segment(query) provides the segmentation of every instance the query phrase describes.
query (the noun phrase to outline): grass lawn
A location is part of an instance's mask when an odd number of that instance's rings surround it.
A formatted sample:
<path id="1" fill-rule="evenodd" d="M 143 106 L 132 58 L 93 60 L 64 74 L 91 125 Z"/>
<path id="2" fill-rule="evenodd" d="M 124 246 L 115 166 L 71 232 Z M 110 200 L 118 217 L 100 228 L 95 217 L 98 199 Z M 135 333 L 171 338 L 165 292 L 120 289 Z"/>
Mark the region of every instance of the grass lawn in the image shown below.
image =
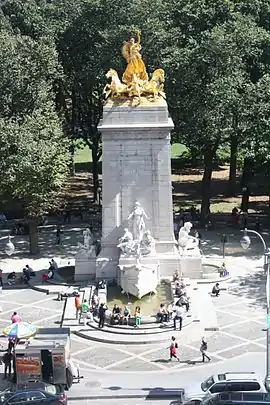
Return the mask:
<path id="1" fill-rule="evenodd" d="M 91 152 L 88 146 L 86 146 L 82 149 L 77 149 L 77 150 L 75 154 L 75 163 L 87 163 L 92 161 L 92 157 Z M 180 156 L 182 156 L 180 155 L 188 149 L 182 144 L 177 143 L 172 145 L 171 150 L 172 158 L 176 158 Z"/>

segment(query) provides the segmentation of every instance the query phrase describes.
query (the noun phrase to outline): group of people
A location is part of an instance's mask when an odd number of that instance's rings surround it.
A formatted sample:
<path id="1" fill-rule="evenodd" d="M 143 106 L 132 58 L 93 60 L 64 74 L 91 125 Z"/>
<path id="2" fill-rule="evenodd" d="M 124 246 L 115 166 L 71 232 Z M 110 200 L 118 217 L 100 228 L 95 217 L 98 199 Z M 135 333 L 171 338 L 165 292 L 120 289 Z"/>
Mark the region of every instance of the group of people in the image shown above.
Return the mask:
<path id="1" fill-rule="evenodd" d="M 173 361 L 172 360 L 174 357 L 179 363 L 180 359 L 178 355 L 177 356 L 178 344 L 175 337 L 176 336 L 172 336 L 171 341 L 169 348 L 169 355 L 170 353 L 169 361 Z M 200 360 L 204 363 L 206 358 L 207 359 L 209 363 L 211 360 L 207 353 L 208 347 L 207 341 L 206 341 L 205 337 L 202 337 L 200 347 L 200 351 L 202 356 L 202 360 Z"/>
<path id="2" fill-rule="evenodd" d="M 20 281 L 20 284 L 26 284 L 30 281 L 31 277 L 35 277 L 35 273 L 33 269 L 27 264 L 23 269 L 21 275 L 19 275 L 18 280 L 19 283 Z M 17 277 L 16 272 L 13 271 L 13 272 L 8 273 L 7 278 L 7 284 L 9 285 L 13 285 L 16 283 Z M 4 284 L 3 279 L 3 271 L 4 270 L 0 269 L 0 285 L 2 288 Z"/>
<path id="3" fill-rule="evenodd" d="M 123 309 L 116 304 L 115 304 L 112 310 L 110 321 L 111 325 L 117 324 L 121 325 L 125 324 L 128 325 L 129 321 L 132 316 L 132 314 L 130 309 L 126 304 Z M 135 320 L 135 324 L 134 327 L 139 327 L 141 323 L 141 316 L 142 318 L 141 310 L 140 306 L 136 306 L 135 310 L 133 315 Z"/>
<path id="4" fill-rule="evenodd" d="M 177 299 L 171 302 L 167 305 L 161 303 L 156 314 L 157 321 L 161 323 L 165 323 L 170 322 L 172 319 L 175 331 L 177 327 L 177 322 L 179 322 L 179 330 L 183 329 L 182 328 L 183 318 L 185 313 L 189 311 L 190 307 L 190 300 L 187 294 L 186 290 L 186 286 L 183 279 L 181 279 L 177 271 L 173 274 L 173 281 L 175 284 L 175 290 L 174 294 Z"/>

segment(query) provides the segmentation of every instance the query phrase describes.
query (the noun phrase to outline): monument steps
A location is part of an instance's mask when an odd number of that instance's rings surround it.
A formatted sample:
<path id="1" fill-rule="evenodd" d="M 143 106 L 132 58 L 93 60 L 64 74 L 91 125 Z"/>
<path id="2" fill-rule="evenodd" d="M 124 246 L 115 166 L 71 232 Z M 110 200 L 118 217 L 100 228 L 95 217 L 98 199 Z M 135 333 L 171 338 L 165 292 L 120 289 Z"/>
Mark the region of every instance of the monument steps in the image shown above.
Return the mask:
<path id="1" fill-rule="evenodd" d="M 90 340 L 108 344 L 139 345 L 157 343 L 168 341 L 171 339 L 172 334 L 180 337 L 182 333 L 184 333 L 186 328 L 194 322 L 193 317 L 186 317 L 183 322 L 183 327 L 182 331 L 176 331 L 172 328 L 164 328 L 164 333 L 157 333 L 154 331 L 149 331 L 142 327 L 138 328 L 134 328 L 127 331 L 129 333 L 124 333 L 119 330 L 120 333 L 116 333 L 111 330 L 109 326 L 104 326 L 104 329 L 99 329 L 98 327 L 94 327 L 89 324 L 90 328 L 88 330 L 84 329 L 76 330 L 74 333 L 78 336 Z"/>
<path id="2" fill-rule="evenodd" d="M 141 324 L 141 328 L 149 330 L 154 330 L 158 328 L 162 328 L 160 323 L 154 322 L 152 322 L 148 323 L 144 322 L 142 323 Z M 107 326 L 111 329 L 124 330 L 134 329 L 134 325 L 133 324 L 129 325 L 109 325 L 107 322 Z M 94 319 L 95 323 L 98 324 L 98 319 Z"/>
<path id="3" fill-rule="evenodd" d="M 143 316 L 141 319 L 141 325 L 143 325 L 147 327 L 156 327 L 158 324 L 155 316 Z M 109 315 L 107 318 L 106 316 L 106 324 L 113 328 L 113 327 L 116 328 L 120 329 L 122 328 L 126 329 L 127 328 L 133 327 L 135 323 L 135 321 L 134 317 L 130 318 L 132 319 L 132 324 L 126 325 L 109 325 L 110 321 Z M 94 317 L 94 320 L 97 324 L 99 321 L 98 317 Z"/>
<path id="4" fill-rule="evenodd" d="M 172 330 L 172 326 L 161 328 L 160 328 L 157 323 L 155 328 L 147 328 L 143 327 L 137 328 L 133 327 L 129 327 L 125 329 L 117 329 L 117 327 L 113 328 L 109 325 L 104 325 L 104 328 L 102 328 L 102 331 L 106 333 L 110 333 L 120 335 L 140 335 L 144 334 L 149 335 L 154 334 L 158 334 L 166 332 L 169 330 Z M 100 330 L 97 325 L 93 323 L 88 323 L 89 327 L 93 329 Z"/>

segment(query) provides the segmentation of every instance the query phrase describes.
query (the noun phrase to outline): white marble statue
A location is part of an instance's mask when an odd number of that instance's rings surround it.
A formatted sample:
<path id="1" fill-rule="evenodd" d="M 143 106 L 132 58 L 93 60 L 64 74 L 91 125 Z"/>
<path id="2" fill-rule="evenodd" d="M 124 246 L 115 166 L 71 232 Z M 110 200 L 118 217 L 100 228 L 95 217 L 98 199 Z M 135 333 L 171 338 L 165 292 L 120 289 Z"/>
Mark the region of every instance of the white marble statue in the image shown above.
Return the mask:
<path id="1" fill-rule="evenodd" d="M 145 219 L 149 219 L 140 203 L 139 202 L 135 202 L 133 210 L 128 217 L 128 220 L 132 220 L 132 225 L 134 240 L 141 242 L 145 231 Z"/>
<path id="2" fill-rule="evenodd" d="M 151 234 L 151 233 L 148 229 L 144 234 L 141 243 L 141 251 L 142 255 L 148 255 L 155 252 L 155 240 Z"/>
<path id="3" fill-rule="evenodd" d="M 121 249 L 124 254 L 131 254 L 133 250 L 134 246 L 134 241 L 132 233 L 127 229 L 129 228 L 125 228 L 124 231 L 125 232 L 123 236 L 119 239 L 119 244 L 116 246 Z"/>
<path id="4" fill-rule="evenodd" d="M 90 258 L 96 257 L 96 247 L 94 243 L 94 239 L 90 229 L 88 228 L 86 228 L 83 232 L 83 236 L 84 242 L 83 240 L 83 245 L 80 245 L 82 249 L 87 255 Z"/>
<path id="5" fill-rule="evenodd" d="M 83 245 L 85 249 L 89 250 L 91 245 L 92 245 L 93 241 L 93 236 L 90 229 L 88 228 L 86 228 L 83 232 L 83 236 L 84 240 Z"/>
<path id="6" fill-rule="evenodd" d="M 182 249 L 182 252 L 189 250 L 198 249 L 198 245 L 199 243 L 198 238 L 189 235 L 190 232 L 192 227 L 192 223 L 190 222 L 185 222 L 183 226 L 183 227 L 180 228 L 178 240 L 179 247 Z"/>

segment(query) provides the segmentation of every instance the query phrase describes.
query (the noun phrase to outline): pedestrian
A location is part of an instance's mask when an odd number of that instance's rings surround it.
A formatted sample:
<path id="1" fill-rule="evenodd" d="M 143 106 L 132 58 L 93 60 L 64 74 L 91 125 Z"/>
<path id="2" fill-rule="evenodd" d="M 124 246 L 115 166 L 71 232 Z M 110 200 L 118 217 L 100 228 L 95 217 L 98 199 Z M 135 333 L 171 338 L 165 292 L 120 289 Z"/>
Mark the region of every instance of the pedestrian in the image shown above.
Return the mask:
<path id="1" fill-rule="evenodd" d="M 176 358 L 178 362 L 180 361 L 179 357 L 177 355 L 177 351 L 178 345 L 176 341 L 176 338 L 173 336 L 172 335 L 171 342 L 171 343 L 169 347 L 170 353 L 170 357 L 169 361 L 173 360 L 172 359 L 172 358 Z"/>
<path id="2" fill-rule="evenodd" d="M 12 323 L 15 323 L 22 322 L 22 319 L 20 315 L 19 316 L 17 312 L 14 312 L 11 318 Z"/>
<path id="3" fill-rule="evenodd" d="M 86 299 L 85 299 L 81 305 L 80 308 L 81 312 L 81 316 L 82 316 L 84 322 L 84 326 L 86 326 L 88 313 L 90 312 L 90 306 Z"/>
<path id="4" fill-rule="evenodd" d="M 80 296 L 81 295 L 77 294 L 75 296 L 74 305 L 75 303 L 76 315 L 76 319 L 78 319 L 80 308 L 81 307 Z"/>
<path id="5" fill-rule="evenodd" d="M 3 287 L 3 271 L 4 270 L 0 269 L 0 286 Z"/>
<path id="6" fill-rule="evenodd" d="M 176 322 L 179 321 L 179 328 L 180 332 L 182 330 L 183 316 L 185 311 L 183 307 L 184 306 L 177 306 L 177 304 L 174 308 L 173 316 L 174 328 L 176 331 Z"/>
<path id="7" fill-rule="evenodd" d="M 56 232 L 56 244 L 59 245 L 61 244 L 61 235 L 62 231 L 60 225 L 57 225 Z"/>
<path id="8" fill-rule="evenodd" d="M 8 349 L 4 355 L 2 359 L 2 360 L 4 364 L 4 379 L 6 379 L 8 373 L 8 379 L 10 379 L 11 373 L 11 368 L 13 357 L 13 355 L 10 349 Z"/>
<path id="9" fill-rule="evenodd" d="M 220 294 L 220 290 L 219 283 L 217 283 L 213 286 L 212 291 L 212 295 L 216 296 L 217 298 Z"/>
<path id="10" fill-rule="evenodd" d="M 208 348 L 207 342 L 206 341 L 204 337 L 202 337 L 200 349 L 202 356 L 202 362 L 205 362 L 205 357 L 210 363 L 211 359 L 206 353 L 206 352 Z"/>
<path id="11" fill-rule="evenodd" d="M 141 323 L 141 313 L 140 306 L 136 306 L 135 311 L 135 315 L 134 313 L 135 319 L 135 328 L 139 328 Z"/>
<path id="12" fill-rule="evenodd" d="M 103 304 L 105 303 L 101 303 L 98 311 L 99 315 L 99 322 L 98 326 L 99 328 L 103 328 L 104 326 L 106 313 L 107 307 Z"/>

